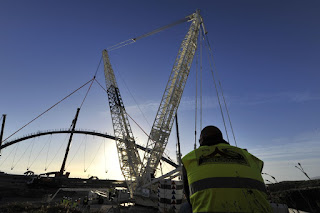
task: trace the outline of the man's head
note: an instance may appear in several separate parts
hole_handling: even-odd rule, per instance
[[[213,126],[206,126],[201,132],[199,141],[200,145],[201,146],[205,146],[203,145],[209,146],[214,145],[220,143],[228,143],[223,138],[221,131],[217,127]]]

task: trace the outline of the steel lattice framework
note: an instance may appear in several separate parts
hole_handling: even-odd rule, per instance
[[[143,163],[140,159],[129,122],[127,114],[117,85],[115,76],[109,60],[108,52],[104,49],[103,54],[105,77],[109,103],[113,125],[115,137],[118,138],[117,143],[117,147],[121,169],[127,183],[132,196],[137,191],[136,195],[143,194],[145,190],[150,191],[146,185],[150,186],[151,182],[151,178],[159,164],[168,141],[174,120],[182,95],[189,73],[190,69],[197,47],[197,42],[202,19],[198,11],[178,22],[191,21],[190,27],[180,46],[179,50],[167,84],[157,113],[147,143],[147,150],[151,151],[144,154]],[[157,30],[157,32],[174,25],[171,24]]]
[[[167,144],[174,120],[182,95],[187,79],[197,46],[198,36],[202,19],[198,11],[191,15],[191,24],[188,32],[182,42],[176,59],[173,67],[156,116],[148,139],[147,146],[152,151],[149,153],[145,153],[143,160],[143,165],[141,173],[143,176],[143,182],[146,183],[150,181],[151,175],[153,175],[159,163],[161,157]]]
[[[131,128],[125,108],[117,85],[115,76],[109,60],[108,52],[104,49],[103,54],[104,68],[107,91],[109,103],[115,138],[117,138],[116,142],[119,160],[121,170],[128,185],[130,192],[133,192],[136,184],[136,180],[139,175],[139,171],[141,167],[141,160],[136,146]]]

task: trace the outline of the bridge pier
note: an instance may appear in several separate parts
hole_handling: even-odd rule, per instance
[[[2,144],[2,142],[4,129],[6,118],[6,114],[1,115],[3,116],[3,120],[0,134],[0,148]],[[1,149],[0,151],[0,157],[1,155]]]

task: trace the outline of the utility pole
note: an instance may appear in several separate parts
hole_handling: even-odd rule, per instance
[[[2,118],[3,116],[3,120],[0,134],[0,148],[2,144],[2,142],[4,129],[6,118],[6,114],[3,114]],[[0,151],[0,157],[1,155],[1,149]]]
[[[74,120],[72,122],[70,129],[71,129],[71,133],[69,139],[69,140],[66,151],[64,158],[59,174],[59,176],[63,176],[64,170],[65,170],[65,166],[66,162],[70,147],[73,136],[73,135],[75,128],[79,113],[80,109],[81,108],[77,108],[77,110]]]

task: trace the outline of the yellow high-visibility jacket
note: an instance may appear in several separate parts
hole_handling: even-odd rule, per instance
[[[261,174],[263,166],[263,162],[243,149],[226,144],[221,143],[213,146],[201,146],[197,149],[187,154],[182,160],[184,166],[186,170],[190,194],[190,200],[193,212],[257,212],[261,213],[266,212],[272,212],[271,206],[267,200],[266,188],[263,180]]]

